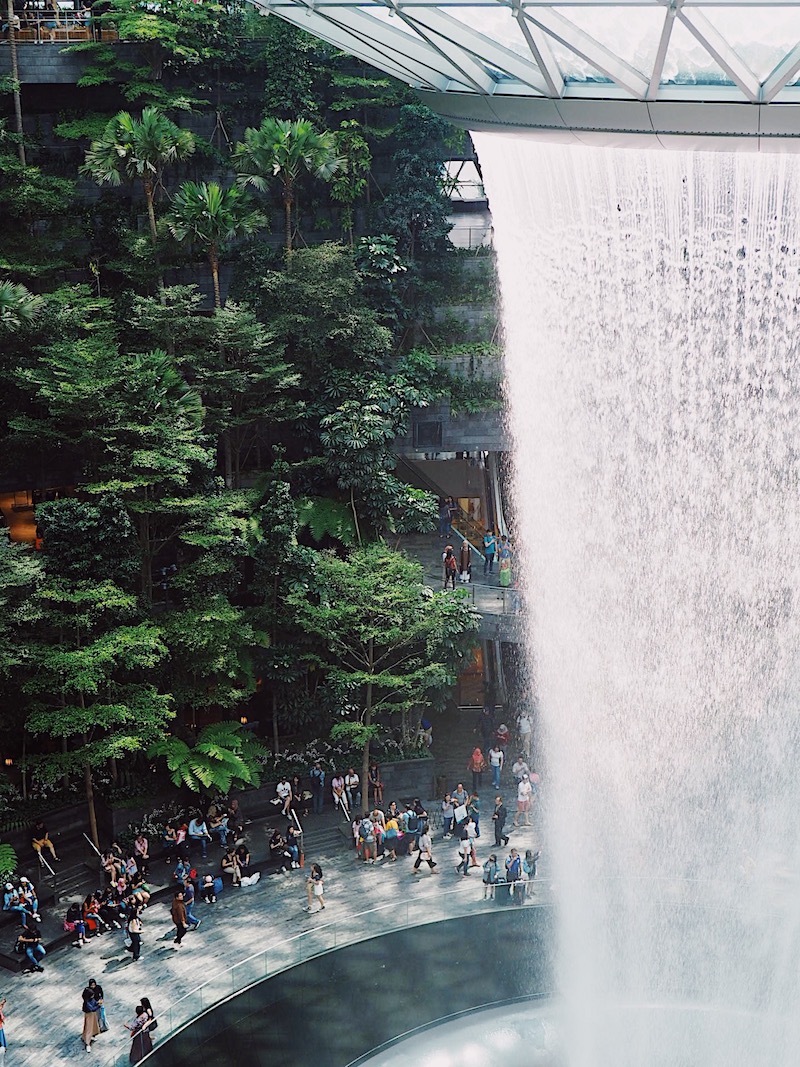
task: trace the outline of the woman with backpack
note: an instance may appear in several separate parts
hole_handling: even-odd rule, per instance
[[[91,1052],[91,1042],[100,1034],[99,1013],[103,1000],[103,990],[94,979],[90,979],[82,994],[82,1003],[83,1019],[82,1040],[86,1052]]]
[[[455,583],[458,570],[458,561],[455,555],[452,545],[447,545],[442,556],[443,572],[444,581],[443,586],[444,591],[448,589],[448,582],[454,591],[456,587]]]

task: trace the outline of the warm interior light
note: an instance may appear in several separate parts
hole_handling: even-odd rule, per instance
[[[245,716],[241,716],[239,721],[242,725],[246,725],[248,722],[248,718]]]
[[[7,758],[6,758],[4,762],[6,767],[10,767],[13,766],[13,759],[9,757]]]

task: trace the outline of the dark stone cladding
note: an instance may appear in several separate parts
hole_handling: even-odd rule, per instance
[[[324,953],[259,983],[213,1009],[155,1049],[148,1061],[153,1067],[224,1067],[234,1063],[245,1063],[261,1067],[312,1064],[316,1067],[342,1067],[401,1035],[471,1009],[553,992],[553,909],[548,906],[516,908],[498,906],[498,910],[409,928]]]
[[[69,52],[66,44],[48,44],[36,45],[30,41],[19,44],[17,51],[21,85],[73,85],[80,79],[87,64],[89,57],[86,52]],[[135,60],[141,55],[138,46],[129,44],[117,44],[115,49],[118,60]],[[0,48],[0,75],[10,73],[10,48]]]

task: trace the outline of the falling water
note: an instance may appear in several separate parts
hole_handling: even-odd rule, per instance
[[[795,1067],[800,1058],[800,505],[798,494],[800,370],[800,171],[795,157],[709,155],[569,148],[480,134],[476,141],[495,224],[506,332],[508,388],[517,456],[517,510],[531,616],[530,643],[544,734],[548,811],[547,838],[559,911],[559,977],[566,1008],[565,1037],[570,1067]]]

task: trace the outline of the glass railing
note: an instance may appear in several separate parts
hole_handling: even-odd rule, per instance
[[[351,913],[279,941],[214,974],[206,981],[166,1007],[154,1004],[159,1026],[153,1038],[160,1044],[196,1019],[207,1010],[263,980],[329,951],[395,931],[474,913],[478,910],[494,910],[496,906],[492,900],[483,901],[459,887],[439,892],[433,900],[426,898],[422,907],[420,898],[397,901],[361,912]],[[103,1067],[119,1067],[129,1063],[130,1039],[122,1039],[113,1053],[105,1055],[100,1061]]]

